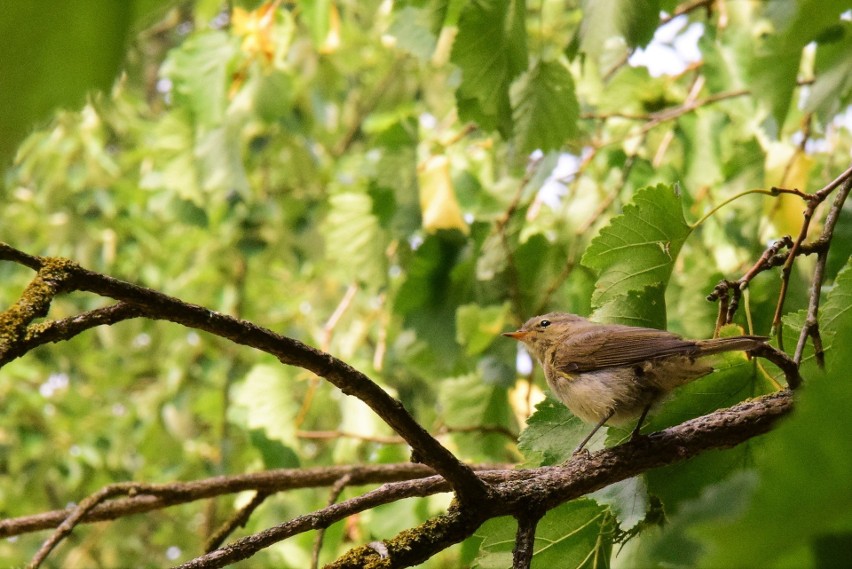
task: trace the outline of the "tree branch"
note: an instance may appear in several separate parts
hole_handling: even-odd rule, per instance
[[[526,516],[535,511],[545,511],[616,482],[635,476],[653,468],[678,463],[711,449],[730,448],[768,431],[778,419],[790,412],[793,402],[791,391],[782,391],[731,407],[591,455],[577,455],[565,466],[494,472],[481,472],[480,477],[492,485],[493,491],[486,500],[472,506],[455,503],[448,512],[383,542],[382,555],[375,546],[363,545],[352,550],[327,567],[359,569],[366,566],[381,568],[406,567],[420,563],[449,546],[467,538],[487,519],[500,516]],[[365,495],[342,502],[234,542],[223,548],[180,565],[179,569],[217,568],[247,558],[272,544],[303,531],[325,527],[350,514],[382,503],[440,490],[440,477],[387,485]]]
[[[809,302],[805,324],[801,331],[793,357],[794,362],[799,365],[802,359],[804,348],[808,337],[811,337],[814,346],[815,358],[821,368],[824,364],[824,356],[821,338],[819,333],[818,316],[821,291],[829,249],[828,245],[831,241],[835,227],[845,202],[852,188],[852,176],[848,176],[839,191],[832,206],[827,215],[822,233],[817,242],[826,245],[819,248],[811,286]],[[846,172],[852,174],[852,168]]]
[[[782,265],[782,282],[772,324],[773,332],[778,335],[779,346],[782,350],[781,318],[793,262],[798,256],[816,253],[818,256],[811,287],[807,319],[800,334],[793,359],[797,367],[800,363],[807,338],[811,337],[815,347],[815,356],[818,362],[822,363],[822,345],[817,321],[820,295],[826,262],[835,225],[852,186],[852,167],[849,168],[820,190],[809,195],[796,189],[772,188],[771,194],[789,193],[801,197],[806,203],[802,227],[796,240],[787,235],[767,248],[756,263],[737,281],[722,280],[706,298],[710,301],[720,300],[719,316],[717,320],[717,329],[722,324],[731,322],[738,307],[740,294],[758,274]],[[820,237],[809,243],[805,243],[811,221],[818,206],[838,187],[842,187],[829,211]],[[785,253],[779,252],[784,248],[790,249]]]
[[[460,500],[475,503],[486,496],[488,489],[472,471],[417,423],[400,402],[392,397],[368,377],[343,361],[294,339],[282,336],[255,324],[176,299],[160,292],[91,271],[64,259],[37,258],[39,274],[30,286],[38,293],[26,295],[9,311],[9,326],[0,326],[14,343],[22,336],[25,325],[37,316],[45,314],[53,296],[61,290],[77,290],[90,292],[134,305],[148,318],[166,320],[211,333],[276,356],[282,363],[307,369],[328,380],[346,394],[358,397],[412,446],[414,455],[443,475],[453,486]],[[31,263],[34,259],[0,242],[0,259]],[[5,338],[0,341],[0,355],[8,350]]]
[[[204,552],[209,552],[220,547],[227,537],[236,529],[245,525],[253,512],[272,494],[268,491],[258,491],[249,503],[242,507],[212,533],[205,543],[204,548]]]
[[[531,567],[534,551],[535,534],[537,525],[542,515],[537,512],[533,512],[532,515],[522,515],[517,517],[518,528],[517,528],[515,546],[513,550],[513,569],[528,569]]]
[[[352,486],[411,480],[434,476],[434,470],[424,465],[407,463],[383,465],[342,466],[298,469],[281,469],[231,476],[219,476],[195,481],[161,484],[149,484],[135,483],[135,494],[131,497],[112,500],[96,506],[82,518],[81,524],[114,519],[223,495],[246,491],[254,491],[271,493],[301,488],[311,488],[331,486],[343,476],[350,475]],[[72,510],[64,509],[27,516],[0,520],[0,539],[56,527],[66,519]],[[511,465],[473,465],[475,471],[511,468]]]

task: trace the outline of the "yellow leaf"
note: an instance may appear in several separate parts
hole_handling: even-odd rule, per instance
[[[338,10],[334,4],[329,5],[329,11],[328,32],[322,44],[319,48],[319,52],[323,54],[328,54],[333,53],[339,49],[341,43],[340,28],[340,16]]]
[[[458,229],[467,234],[469,229],[463,218],[451,180],[449,162],[445,155],[429,157],[418,169],[419,194],[423,228],[428,232],[432,232],[442,229]]]
[[[796,147],[779,142],[771,144],[768,150],[765,166],[765,183],[767,188],[774,186],[790,189],[806,190],[813,165],[813,159]],[[769,239],[784,235],[796,236],[800,230],[803,219],[802,214],[806,204],[798,196],[783,194],[766,202],[767,213],[771,226],[762,233],[762,237]]]
[[[276,28],[276,13],[280,0],[264,3],[255,10],[250,12],[240,7],[235,7],[231,17],[233,33],[244,37],[241,46],[242,51],[251,57],[261,57],[268,64],[273,61],[276,50],[276,44],[281,35]]]

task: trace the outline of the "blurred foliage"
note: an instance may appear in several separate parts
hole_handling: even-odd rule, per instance
[[[772,240],[799,230],[803,205],[795,196],[746,195],[696,223],[715,207],[743,192],[775,185],[815,192],[848,167],[850,154],[850,1],[678,2],[674,0],[543,2],[409,0],[394,2],[146,2],[72,3],[48,10],[21,5],[0,15],[0,160],[15,159],[3,178],[0,238],[32,254],[67,256],[90,268],[249,320],[329,351],[370,375],[464,460],[555,464],[585,432],[564,408],[542,396],[542,378],[500,333],[536,313],[560,309],[607,320],[660,326],[694,337],[712,335],[716,308],[704,298],[720,279],[741,277]],[[163,322],[129,321],[35,350],[0,371],[0,516],[11,517],[60,508],[116,481],[169,482],[269,468],[407,460],[404,446],[375,442],[393,433],[363,405],[301,371],[215,338]],[[609,566],[722,566],[748,559],[767,566],[824,566],[840,556],[852,533],[848,485],[852,435],[836,432],[852,392],[841,375],[848,366],[848,270],[852,221],[847,204],[837,228],[823,291],[823,324],[830,355],[827,374],[806,361],[807,382],[797,414],[773,434],[728,451],[708,454],[548,513],[541,528],[536,565]],[[166,566],[197,555],[208,533],[245,499],[237,496],[81,528],[50,557],[62,567]],[[777,388],[778,371],[732,356],[720,360],[717,373],[680,391],[650,426],[662,427]],[[446,496],[391,504],[331,528],[320,561],[328,562],[354,544],[388,537],[446,508]],[[505,566],[515,521],[498,518],[481,527],[476,537],[428,562],[426,566]],[[735,324],[754,333],[768,333],[778,294],[777,272],[758,275],[748,290]],[[326,504],[326,491],[304,490],[270,498],[237,535],[253,532]],[[814,259],[801,257],[793,267],[784,321],[788,350],[802,324]],[[239,566],[306,567],[314,536],[308,534],[277,545]],[[0,542],[2,565],[24,565],[46,534],[42,532]],[[0,305],[13,303],[32,273],[5,262],[0,265]],[[618,552],[617,536],[637,523],[636,503],[668,521],[661,529],[652,523]],[[54,302],[51,317],[65,317],[108,301],[75,293]],[[305,438],[305,430],[344,433],[335,438]],[[795,509],[806,489],[806,513]],[[611,428],[610,443],[627,435]]]

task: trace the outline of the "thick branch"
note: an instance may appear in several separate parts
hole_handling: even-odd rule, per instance
[[[547,467],[501,473],[489,472],[480,475],[493,484],[494,492],[489,498],[473,506],[455,505],[447,513],[385,541],[381,556],[373,546],[365,545],[352,550],[328,567],[340,568],[382,567],[387,568],[406,567],[420,563],[442,550],[469,537],[486,520],[500,515],[527,516],[532,512],[545,511],[616,482],[635,476],[653,468],[678,463],[711,449],[730,448],[768,431],[776,421],[792,409],[792,393],[784,391],[740,404],[591,455],[578,455],[563,467]],[[239,540],[223,548],[181,565],[181,569],[216,568],[246,558],[276,542],[302,531],[324,527],[365,506],[365,501],[389,499],[388,486]],[[413,490],[412,482],[392,485],[400,497],[408,497]],[[503,476],[502,483],[491,476]]]
[[[370,407],[410,445],[418,459],[433,468],[448,480],[462,501],[476,502],[484,498],[489,490],[472,471],[417,423],[400,402],[392,397],[368,377],[343,361],[294,339],[282,336],[252,323],[213,311],[198,305],[190,304],[156,291],[84,269],[66,260],[40,259],[40,277],[45,268],[58,267],[62,268],[62,285],[73,290],[87,291],[128,303],[140,308],[148,318],[172,321],[191,328],[200,329],[276,356],[282,363],[307,369],[328,380],[346,394],[357,397]],[[32,258],[24,255],[5,243],[0,243],[0,259],[32,262]]]
[[[141,316],[143,312],[139,307],[120,302],[110,306],[92,310],[72,317],[29,326],[22,338],[8,349],[0,354],[0,366],[22,356],[40,345],[68,340],[81,333],[92,328],[103,325],[111,325],[121,321]]]

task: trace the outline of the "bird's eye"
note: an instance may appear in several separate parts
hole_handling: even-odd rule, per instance
[[[552,323],[548,320],[542,320],[539,324],[540,327],[544,328],[550,325]]]

